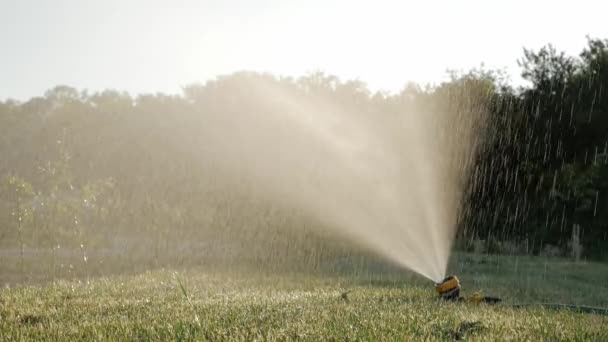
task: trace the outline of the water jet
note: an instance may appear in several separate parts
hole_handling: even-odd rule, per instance
[[[247,111],[233,111],[229,104],[218,103],[217,114],[208,113],[198,146],[204,146],[204,160],[222,170],[217,179],[233,177],[246,179],[247,189],[257,197],[299,212],[319,223],[320,229],[329,230],[355,246],[381,256],[387,261],[419,274],[437,283],[444,279],[452,246],[461,213],[471,167],[474,161],[485,110],[483,99],[486,92],[476,92],[474,87],[467,85],[445,90],[433,100],[412,102],[404,112],[403,106],[378,106],[368,97],[336,101],[298,87],[284,87],[272,80],[251,76],[243,87],[247,89],[240,100],[239,108],[252,109]],[[403,97],[395,96],[394,101],[410,101]],[[275,235],[260,230],[272,240]]]

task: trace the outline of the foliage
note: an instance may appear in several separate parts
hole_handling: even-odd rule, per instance
[[[574,225],[580,225],[582,244],[588,246],[587,255],[599,257],[607,247],[608,201],[606,183],[608,176],[606,154],[608,143],[608,97],[601,95],[608,87],[608,46],[605,40],[589,39],[588,45],[578,58],[568,57],[550,45],[537,51],[526,50],[520,64],[523,68],[522,76],[530,82],[530,86],[519,90],[495,95],[493,115],[488,145],[479,156],[475,174],[477,181],[473,184],[469,201],[473,212],[466,221],[465,238],[477,237],[501,240],[529,240],[538,254],[546,243],[566,248]]]
[[[5,221],[8,228],[4,233],[2,240],[5,246],[16,239],[30,246],[41,245],[54,248],[59,244],[74,245],[82,245],[85,234],[87,242],[94,242],[95,230],[94,225],[100,224],[108,213],[104,196],[113,185],[112,179],[89,181],[81,185],[76,184],[72,175],[69,162],[70,157],[67,153],[62,155],[62,159],[58,161],[49,161],[38,167],[38,174],[36,178],[36,187],[24,179],[16,176],[6,176],[3,183],[4,189],[0,193],[0,202],[5,204],[5,211],[9,210],[14,219]]]
[[[90,93],[61,85],[25,102],[0,101],[0,176],[3,180],[0,196],[0,246],[15,247],[18,239],[32,247],[50,247],[60,244],[92,246],[96,244],[111,249],[126,249],[123,242],[138,236],[137,245],[158,255],[168,252],[173,241],[216,241],[221,246],[227,235],[240,237],[236,243],[245,250],[264,242],[254,228],[263,226],[277,232],[274,247],[287,257],[296,257],[292,242],[318,238],[317,245],[345,246],[337,237],[319,236],[323,224],[302,212],[251,194],[248,177],[233,176],[230,182],[216,182],[221,166],[203,157],[213,139],[232,139],[229,130],[217,135],[213,125],[223,118],[283,112],[280,101],[260,101],[258,84],[267,84],[300,99],[323,99],[337,108],[382,120],[385,115],[436,115],[473,109],[491,114],[480,124],[480,154],[473,162],[468,194],[464,194],[459,236],[461,240],[511,241],[516,245],[525,240],[530,252],[540,253],[546,244],[567,248],[574,224],[582,227],[580,240],[586,257],[601,257],[606,252],[608,217],[608,96],[608,42],[591,38],[579,58],[569,57],[549,45],[539,51],[525,50],[521,65],[530,87],[515,90],[508,85],[502,73],[478,69],[462,75],[453,74],[450,81],[431,87],[410,84],[397,94],[371,93],[361,81],[342,81],[331,75],[315,73],[296,79],[244,72],[220,77],[205,84],[185,86],[182,96],[142,95],[135,97],[112,90]],[[433,137],[448,145],[451,141],[438,133]],[[262,254],[274,249],[267,246],[258,248]],[[311,248],[318,254],[324,248]],[[293,235],[284,232],[288,225]]]

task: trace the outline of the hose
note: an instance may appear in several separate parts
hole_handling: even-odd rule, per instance
[[[550,309],[559,310],[569,310],[577,312],[594,314],[603,315],[608,315],[608,308],[594,307],[589,306],[568,304],[556,303],[524,303],[522,304],[514,304],[509,306],[516,308],[524,308],[528,307],[537,306]]]

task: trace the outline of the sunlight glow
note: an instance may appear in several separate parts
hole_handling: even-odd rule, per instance
[[[5,44],[0,60],[0,100],[8,97],[25,98],[42,93],[58,83],[94,90],[117,88],[135,93],[160,91],[178,94],[186,84],[205,81],[219,75],[241,70],[265,71],[286,76],[300,76],[312,71],[321,70],[345,79],[361,79],[373,90],[399,91],[408,81],[435,83],[445,79],[447,69],[466,70],[484,64],[486,68],[505,69],[516,83],[520,81],[516,62],[525,47],[536,49],[548,43],[575,55],[586,44],[586,36],[603,37],[608,35],[603,15],[608,8],[606,1],[584,0],[576,3],[544,0],[531,2],[520,0],[505,2],[466,0],[397,1],[381,0],[373,2],[304,0],[286,1],[271,0],[259,1],[229,0],[136,1],[25,1],[11,2],[0,15],[0,38]]]

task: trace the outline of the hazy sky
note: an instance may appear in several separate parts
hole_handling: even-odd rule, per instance
[[[467,69],[484,64],[492,68],[507,68],[517,82],[519,72],[515,61],[522,56],[522,47],[537,48],[549,42],[572,54],[578,54],[586,42],[586,36],[608,38],[608,1],[512,0],[466,0],[376,1],[286,0],[248,1],[244,0],[155,1],[150,0],[0,0],[0,99],[13,98],[22,100],[37,95],[59,83],[93,91],[110,88],[128,91],[133,94],[145,92],[179,93],[182,86],[240,70],[268,71],[276,74],[298,76],[318,69],[348,79],[357,78],[364,81],[374,90],[398,91],[407,81],[436,82],[444,79],[446,69]]]

